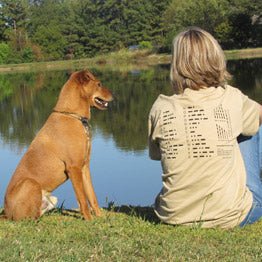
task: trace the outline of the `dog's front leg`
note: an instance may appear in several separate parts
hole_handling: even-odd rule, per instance
[[[85,191],[83,182],[82,171],[80,168],[76,167],[70,167],[68,170],[68,174],[73,186],[76,197],[80,208],[80,211],[83,215],[85,220],[86,219],[92,219],[91,214],[87,203]]]
[[[102,216],[101,211],[100,211],[96,196],[93,188],[90,171],[88,164],[83,167],[83,174],[82,172],[83,178],[84,188],[86,195],[88,199],[88,201],[94,212],[96,216]]]

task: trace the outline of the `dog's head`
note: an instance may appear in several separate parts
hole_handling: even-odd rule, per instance
[[[108,89],[104,88],[98,79],[92,74],[87,70],[83,70],[85,71],[79,71],[74,73],[71,77],[75,83],[78,83],[81,89],[80,91],[81,93],[81,97],[84,99],[88,100],[90,104],[90,106],[95,107],[101,110],[106,110],[108,107],[108,102],[112,101],[113,97],[111,93]]]
[[[112,101],[113,97],[110,91],[102,86],[99,80],[87,70],[82,71],[78,71],[72,74],[68,81],[66,82],[61,91],[56,105],[53,111],[65,112],[76,113],[89,119],[91,117],[90,110],[90,106],[95,107],[101,110],[106,110],[108,107],[108,102]]]

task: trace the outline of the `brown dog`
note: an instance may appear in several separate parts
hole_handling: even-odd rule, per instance
[[[88,119],[90,119],[90,107],[95,107],[101,110],[107,109],[108,102],[113,100],[111,92],[102,86],[97,78],[87,71],[81,71],[73,73],[63,87],[53,113],[49,117],[30,145],[20,162],[12,177],[7,189],[4,202],[4,216],[10,219],[17,220],[25,218],[38,218],[42,215],[42,211],[51,201],[47,202],[52,192],[70,177],[80,209],[85,219],[91,219],[91,215],[88,206],[86,197],[96,216],[101,216],[101,212],[99,208],[92,184],[89,167],[89,162],[91,150],[91,134],[88,129]]]

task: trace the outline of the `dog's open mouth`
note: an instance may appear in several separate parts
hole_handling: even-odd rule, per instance
[[[97,105],[102,108],[106,108],[104,109],[108,108],[108,102],[105,101],[100,98],[96,97],[95,96],[94,100]]]

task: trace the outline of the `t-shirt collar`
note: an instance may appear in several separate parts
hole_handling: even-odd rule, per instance
[[[193,90],[189,88],[187,88],[185,89],[183,94],[185,95],[196,94],[208,94],[212,93],[217,90],[217,87],[204,87],[198,90]]]

